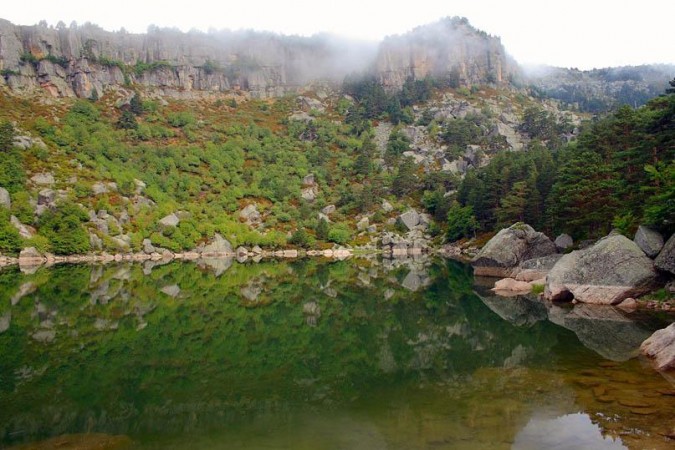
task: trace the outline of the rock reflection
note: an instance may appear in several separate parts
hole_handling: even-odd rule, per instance
[[[531,418],[527,424],[517,435],[512,450],[539,450],[543,448],[551,450],[586,450],[590,449],[599,450],[627,450],[628,448],[618,439],[603,436],[600,427],[592,422],[588,414],[576,413],[553,418],[537,417]]]

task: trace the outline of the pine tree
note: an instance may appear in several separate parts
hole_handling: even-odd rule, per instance
[[[400,164],[396,175],[392,183],[392,190],[393,194],[400,198],[410,193],[415,187],[417,179],[415,172],[416,168],[413,159],[409,157],[404,157]]]

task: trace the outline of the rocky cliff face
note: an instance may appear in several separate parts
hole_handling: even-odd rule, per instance
[[[134,83],[162,89],[166,94],[194,91],[225,91],[233,89],[247,91],[256,97],[278,96],[310,81],[325,78],[341,81],[348,71],[364,69],[372,57],[373,48],[323,35],[306,38],[281,36],[269,33],[244,32],[184,33],[175,30],[151,29],[147,34],[131,34],[124,32],[107,32],[96,26],[50,28],[45,26],[17,26],[0,19],[0,66],[3,76],[1,80],[16,91],[34,91],[43,89],[55,96],[90,97],[95,90],[100,93],[110,86]]]
[[[446,18],[436,23],[416,28],[410,33],[385,39],[380,46],[375,66],[375,71],[383,85],[390,88],[400,88],[407,78],[422,79],[427,76],[448,79],[451,83],[464,85],[481,84],[486,82],[499,83],[508,82],[509,76],[517,70],[517,65],[508,58],[499,38],[491,36],[474,28],[463,18]]]
[[[27,93],[43,91],[58,97],[91,97],[95,92],[99,95],[110,87],[137,84],[159,89],[164,95],[183,96],[197,93],[241,90],[262,98],[282,95],[311,81],[328,80],[340,82],[349,73],[371,71],[389,88],[398,88],[410,76],[420,79],[428,75],[440,77],[455,77],[461,84],[502,83],[515,65],[510,63],[499,40],[471,27],[465,19],[454,18],[418,28],[405,35],[388,38],[379,45],[354,42],[323,35],[307,38],[255,32],[183,32],[167,29],[151,29],[145,34],[132,34],[125,32],[109,32],[90,24],[78,27],[17,26],[0,19],[0,84],[7,84],[13,91]]]

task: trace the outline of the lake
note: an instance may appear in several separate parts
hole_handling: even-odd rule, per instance
[[[0,448],[231,449],[572,449],[673,448],[673,442],[663,435],[675,431],[675,386],[637,357],[637,346],[655,330],[667,326],[675,317],[662,313],[628,313],[615,308],[548,304],[529,297],[502,298],[491,295],[484,281],[474,279],[471,268],[457,261],[425,258],[404,260],[355,259],[337,262],[314,259],[240,264],[229,260],[109,265],[63,265],[22,273],[17,266],[0,270]]]

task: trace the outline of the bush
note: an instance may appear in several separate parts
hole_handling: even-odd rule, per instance
[[[346,226],[342,224],[338,224],[331,228],[328,234],[328,240],[335,243],[340,245],[345,244],[350,240],[351,236],[351,232]]]
[[[54,211],[47,211],[41,218],[39,222],[40,229],[40,233],[46,237],[49,241],[53,252],[61,255],[85,253],[90,249],[89,237],[82,225],[88,218],[86,213],[76,205],[71,203],[65,203]]]
[[[2,207],[0,207],[0,252],[13,253],[20,251],[22,242],[21,238],[17,230],[9,223],[10,215],[9,211]]]

